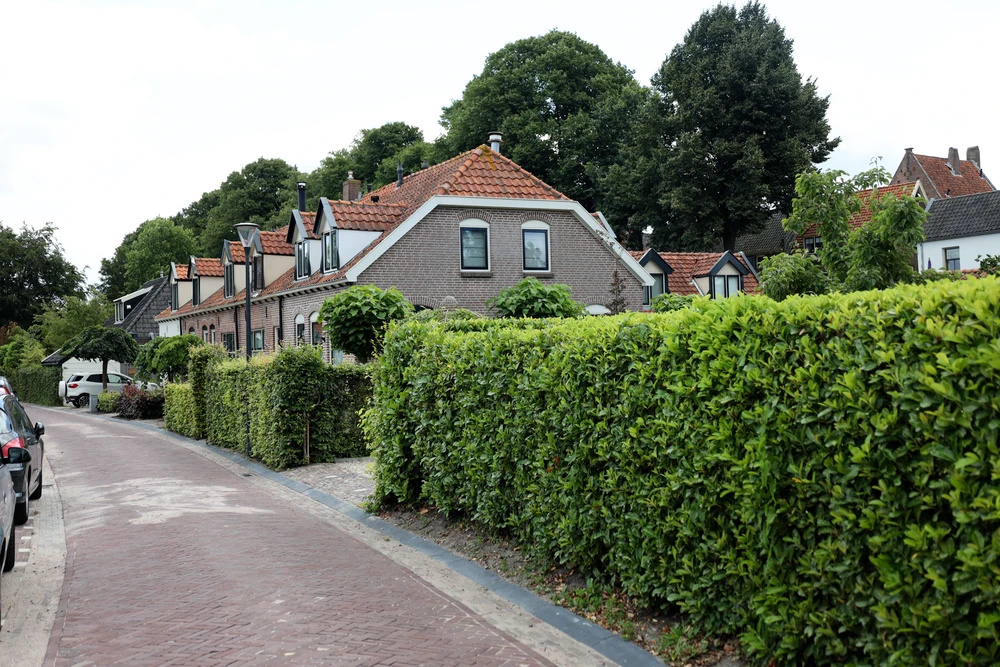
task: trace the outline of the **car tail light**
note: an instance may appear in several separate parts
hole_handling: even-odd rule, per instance
[[[8,458],[8,453],[10,448],[24,448],[25,446],[24,440],[19,436],[17,436],[5,444],[0,447],[0,452],[4,458]]]
[[[74,382],[73,383],[69,383],[67,386],[68,388],[73,389],[77,388],[79,386],[78,383]]]

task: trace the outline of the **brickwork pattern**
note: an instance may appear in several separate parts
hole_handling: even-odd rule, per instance
[[[358,665],[548,665],[552,664],[391,559],[344,532],[185,448],[121,425],[68,414],[48,437],[51,460],[63,496],[69,558],[63,595],[46,663],[58,667],[74,665],[255,665],[259,664]]]

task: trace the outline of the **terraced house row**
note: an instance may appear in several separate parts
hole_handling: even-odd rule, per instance
[[[641,309],[654,279],[615,239],[615,233],[600,213],[590,212],[499,153],[500,137],[492,136],[494,142],[404,177],[401,168],[396,182],[370,192],[362,192],[361,183],[349,175],[339,200],[322,197],[317,211],[305,211],[305,184],[299,184],[299,209],[291,211],[287,227],[259,233],[250,252],[250,286],[246,285],[246,260],[243,246],[234,240],[226,244],[220,258],[191,258],[190,263],[172,265],[170,275],[171,305],[156,316],[160,336],[193,333],[234,350],[249,343],[253,350],[270,351],[280,344],[323,344],[327,360],[336,361],[338,355],[325,341],[317,316],[324,299],[354,284],[397,288],[418,308],[436,308],[444,301],[488,315],[488,300],[528,276],[569,285],[575,298],[595,313],[605,312],[610,282],[616,267],[625,285],[624,295],[630,309]],[[251,327],[246,332],[244,303],[248,286],[251,293]]]

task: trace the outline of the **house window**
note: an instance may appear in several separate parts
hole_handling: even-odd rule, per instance
[[[343,363],[343,354],[344,354],[342,350],[335,349],[331,350],[330,359],[330,363],[334,365],[338,365]]]
[[[235,333],[222,333],[222,342],[224,347],[229,353],[233,353],[236,351],[235,338]]]
[[[740,292],[741,282],[741,276],[737,275],[716,275],[713,280],[713,292],[712,297],[718,299],[733,296]]]
[[[116,315],[116,323],[124,322],[125,317],[125,310],[124,303],[120,301],[115,301]]]
[[[307,278],[311,273],[309,253],[309,247],[307,241],[299,241],[296,245],[295,253],[296,263],[295,267],[297,280]]]
[[[253,283],[251,291],[258,292],[264,288],[264,272],[263,257],[258,255],[252,259],[252,279]]]
[[[644,287],[644,297],[643,306],[650,306],[653,298],[665,292],[665,278],[664,274],[655,274],[651,273],[654,283],[652,286]]]
[[[539,222],[529,222],[522,225],[522,247],[523,271],[541,271],[546,272],[550,270],[549,253],[549,225]]]
[[[194,327],[190,327],[188,332],[189,334],[193,334],[195,333],[195,329]]]
[[[485,271],[489,270],[489,229],[487,223],[479,221],[467,221],[462,223],[460,230],[461,244],[461,270],[476,270]]]
[[[212,345],[216,343],[216,329],[214,324],[209,326],[209,341]]]
[[[339,267],[339,260],[336,235],[336,231],[332,230],[323,234],[323,270],[327,272],[336,271]]]
[[[313,312],[310,317],[311,331],[311,344],[316,345],[322,345],[322,326],[318,319],[318,312]]]
[[[810,253],[814,253],[820,250],[823,245],[821,237],[812,237],[804,239],[804,245],[806,252]]]
[[[196,276],[192,282],[193,295],[192,298],[192,303],[195,307],[200,304],[200,278]]]
[[[264,350],[264,329],[252,330],[251,341],[252,346],[251,349],[252,352],[260,352]]]
[[[305,331],[305,320],[304,315],[300,314],[295,317],[295,339],[296,345],[300,345],[304,343]]]
[[[208,327],[203,325],[202,329],[201,330],[201,336],[203,341],[205,342],[209,342],[208,333]]]
[[[178,285],[176,282],[171,285],[171,302],[172,310],[176,310],[182,305],[178,303],[179,299],[179,292]]]
[[[274,335],[273,339],[274,345],[273,349],[278,351],[281,341],[281,331],[280,327],[274,327],[273,333]]]
[[[956,271],[961,270],[960,261],[960,253],[958,247],[952,247],[943,249],[944,257],[945,269],[951,271]]]
[[[231,263],[225,266],[224,271],[224,294],[225,298],[232,298],[235,293],[235,265]]]

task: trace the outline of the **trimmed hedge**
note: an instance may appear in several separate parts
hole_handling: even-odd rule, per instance
[[[205,438],[217,446],[244,452],[246,444],[246,425],[249,414],[252,455],[270,467],[279,469],[367,454],[367,445],[359,423],[359,411],[367,404],[371,392],[367,366],[348,364],[332,366],[324,363],[318,348],[305,347],[285,348],[274,357],[256,356],[249,364],[243,359],[208,359],[203,363],[192,350],[191,378],[199,377],[205,388],[203,408],[197,410],[198,396],[194,388],[167,392],[167,414],[183,410],[180,404],[195,403],[191,414],[205,414]],[[176,417],[167,420],[167,427],[187,435],[192,433],[179,430],[197,427],[193,419],[188,422]]]
[[[55,367],[47,367],[39,365],[30,365],[17,368],[9,378],[16,395],[21,402],[31,403],[48,406],[59,406],[63,404],[58,392],[58,385],[62,378],[61,368]]]
[[[171,383],[164,387],[165,402],[164,407],[164,419],[166,428],[179,434],[194,438],[200,438],[201,434],[198,429],[195,417],[195,406],[194,393],[189,383]]]
[[[377,461],[377,501],[429,502],[446,511],[461,510],[492,528],[507,529],[541,555],[609,578],[647,605],[684,610],[707,632],[738,633],[756,664],[887,664],[993,665],[1000,659],[1000,282],[986,278],[855,294],[790,298],[780,303],[761,297],[736,297],[664,314],[636,314],[571,321],[542,328],[495,328],[465,334],[415,320],[392,325],[374,373],[374,400],[363,420]]]
[[[98,397],[98,410],[103,413],[117,413],[120,394],[116,392],[103,392]]]
[[[188,377],[194,396],[194,410],[193,417],[196,431],[203,436],[207,433],[207,429],[205,413],[206,397],[208,392],[207,375],[209,367],[222,360],[228,358],[228,354],[221,346],[213,345],[206,345],[189,349],[188,370]]]

